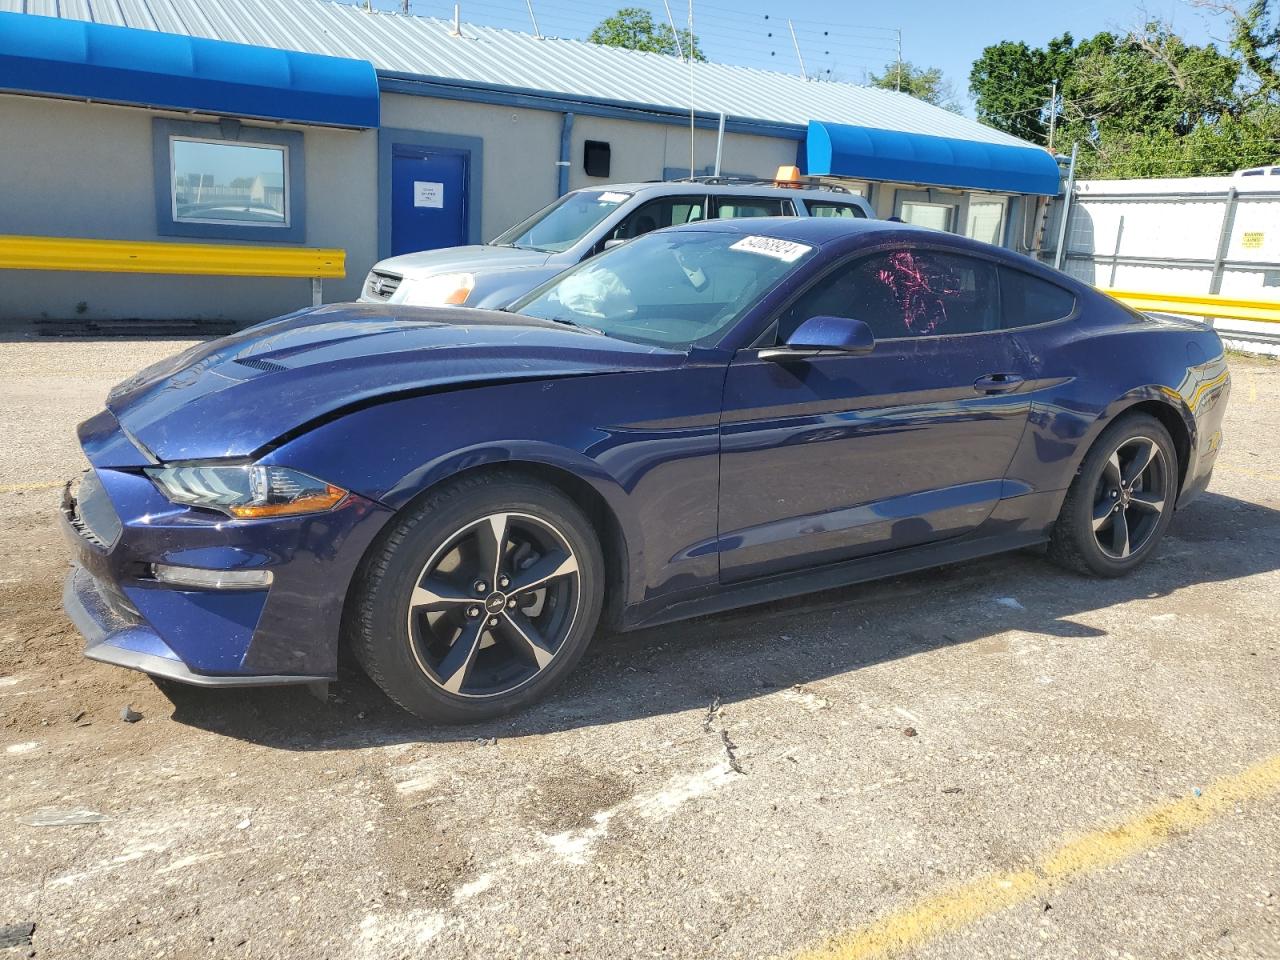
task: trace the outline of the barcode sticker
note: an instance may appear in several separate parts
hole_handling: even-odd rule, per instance
[[[789,263],[793,262],[814,248],[805,244],[774,238],[753,235],[745,237],[731,245],[730,249],[767,256]]]

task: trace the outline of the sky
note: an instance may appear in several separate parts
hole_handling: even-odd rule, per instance
[[[694,27],[704,51],[711,60],[799,74],[800,69],[787,21],[789,13],[807,73],[858,83],[896,59],[897,31],[901,31],[903,58],[919,66],[939,66],[953,86],[965,114],[973,115],[967,88],[968,71],[985,46],[1005,40],[1022,40],[1035,47],[1068,30],[1079,39],[1105,29],[1123,32],[1149,18],[1168,19],[1187,40],[1202,43],[1226,29],[1184,0],[1083,0],[1067,3],[1048,3],[1043,0],[999,0],[983,3],[941,2],[937,0],[896,0],[890,3],[855,3],[845,0],[792,0],[786,3],[751,0],[693,0]],[[645,6],[665,21],[664,0],[530,0],[542,34],[584,39],[595,24],[622,6]],[[528,31],[532,29],[526,0],[460,0],[463,21]],[[412,14],[452,18],[453,3],[440,0],[409,0]],[[668,0],[677,27],[688,25],[688,0]],[[403,0],[374,0],[379,9],[399,9]]]

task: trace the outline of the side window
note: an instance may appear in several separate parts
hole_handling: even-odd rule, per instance
[[[627,240],[661,228],[703,220],[705,216],[705,198],[701,195],[668,197],[644,203],[621,221],[607,236],[605,240]]]
[[[1075,296],[1069,291],[1053,283],[1015,269],[1000,267],[1000,273],[1003,326],[1009,328],[1033,325],[1062,319],[1070,315],[1075,309]]]
[[[900,249],[865,257],[827,275],[784,312],[779,321],[778,339],[783,341],[802,322],[812,316],[831,315],[863,320],[870,326],[876,338],[886,340],[999,330],[997,271],[995,265],[980,259],[925,250]]]
[[[771,197],[738,197],[729,196],[716,198],[714,218],[747,218],[754,217],[787,216],[794,214],[794,208],[790,199]]]
[[[805,200],[805,204],[811,217],[835,218],[866,218],[865,212],[857,205],[824,200]]]

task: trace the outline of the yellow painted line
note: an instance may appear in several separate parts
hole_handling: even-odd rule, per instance
[[[863,960],[889,956],[919,946],[1011,906],[1045,893],[1049,888],[1085,874],[1098,872],[1232,811],[1237,804],[1280,794],[1280,754],[1208,786],[1198,798],[1193,796],[1149,807],[1117,826],[1099,828],[1067,842],[1043,855],[1028,870],[988,875],[923,900],[864,927],[793,955],[794,960]]]
[[[0,269],[16,269],[197,275],[319,278],[341,278],[345,276],[345,249],[286,247],[271,245],[249,245],[139,242],[93,239],[0,235]]]
[[[0,485],[0,494],[5,493],[10,493],[27,492],[58,488],[65,486],[66,480],[29,484],[18,484]]]

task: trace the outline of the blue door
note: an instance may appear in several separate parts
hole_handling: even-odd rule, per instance
[[[720,542],[722,579],[728,582],[893,550],[970,533],[990,517],[999,500],[1012,494],[1004,477],[1028,422],[1029,400],[1020,390],[1029,378],[1024,356],[1011,331],[1002,330],[994,264],[965,257],[914,254],[904,261],[890,253],[871,256],[827,275],[778,318],[779,341],[807,317],[825,315],[851,316],[869,323],[878,340],[872,353],[861,356],[829,356],[784,363],[758,358],[759,349],[741,350],[728,369],[721,432]]]
[[[395,143],[392,150],[392,210],[391,255],[461,245],[467,242],[467,186],[469,153],[440,150]]]

